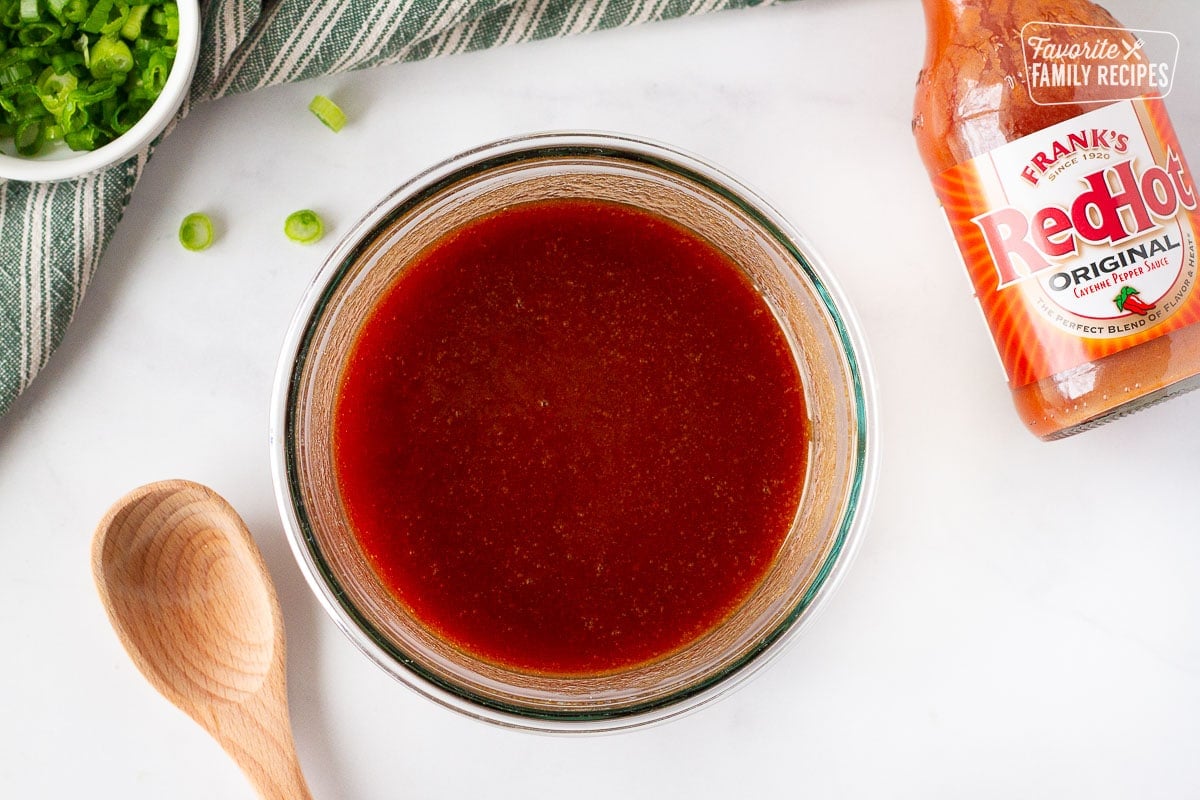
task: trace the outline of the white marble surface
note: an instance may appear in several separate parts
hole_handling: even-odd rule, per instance
[[[1200,796],[1200,532],[1194,505],[1200,478],[1200,395],[1193,394],[1072,440],[1044,445],[1025,433],[1016,417],[911,140],[908,116],[924,38],[918,3],[901,0],[807,0],[790,4],[481,53],[269,90],[197,108],[154,157],[60,353],[0,425],[0,797],[251,798],[251,789],[215,744],[141,680],[107,623],[90,579],[88,549],[94,525],[114,498],[146,481],[181,476],[208,483],[229,498],[249,522],[279,587],[290,641],[291,700],[296,738],[315,795],[320,798],[689,798],[797,796],[827,798],[1176,798]],[[772,200],[824,253],[862,319],[878,374],[884,460],[873,522],[857,562],[823,614],[802,639],[750,685],[695,715],[648,731],[597,738],[553,738],[505,731],[457,716],[397,684],[362,657],[322,613],[292,560],[275,510],[267,457],[267,411],[277,349],[299,296],[333,242],[375,201],[421,168],[470,146],[515,133],[564,127],[623,131],[672,143],[721,164]],[[1183,39],[1180,76],[1168,105],[1194,165],[1200,156],[1200,6],[1193,0],[1110,0],[1109,7],[1133,27],[1172,29]],[[332,228],[322,244],[304,249],[280,235],[283,216],[302,205],[319,209]],[[175,242],[178,220],[193,209],[210,213],[221,231],[211,251],[187,254]],[[336,97],[353,121],[336,137],[311,119],[304,106],[317,91]]]

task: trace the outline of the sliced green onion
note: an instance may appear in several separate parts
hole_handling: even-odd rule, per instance
[[[132,103],[114,103],[106,116],[109,126],[120,135],[131,129],[142,115],[142,110]]]
[[[86,108],[79,105],[68,93],[63,109],[56,116],[65,133],[71,133],[83,130],[88,126],[90,115]],[[78,150],[87,148],[74,148]]]
[[[19,12],[20,8],[18,3],[11,3],[6,6],[0,6],[3,12],[0,16],[0,23],[5,27],[14,29],[20,26],[21,22]]]
[[[23,26],[18,33],[18,40],[22,45],[36,47],[48,47],[61,39],[64,32],[63,26],[54,22],[32,22]]]
[[[316,95],[307,107],[322,123],[335,132],[340,131],[346,122],[345,114],[339,106],[327,97],[320,95]]]
[[[321,217],[312,210],[304,209],[292,213],[285,219],[284,230],[285,234],[290,240],[304,244],[311,244],[322,238],[324,231],[324,226]]]
[[[68,0],[64,6],[62,12],[63,17],[67,22],[80,23],[86,19],[88,12],[87,0]]]
[[[135,41],[141,36],[144,18],[151,7],[148,4],[132,5],[119,34],[124,38],[131,41]]]
[[[63,138],[68,147],[75,151],[90,151],[95,149],[104,142],[98,141],[97,129],[94,127],[84,127],[76,130],[66,132]]]
[[[203,213],[198,212],[188,214],[182,221],[179,229],[178,236],[181,245],[186,249],[192,251],[200,251],[209,247],[214,239],[214,230],[212,221],[209,216]]]
[[[26,120],[19,124],[14,134],[14,142],[18,153],[22,155],[31,155],[36,153],[41,147],[45,139],[45,134],[41,119],[34,118]]]
[[[81,106],[87,106],[99,102],[115,95],[119,87],[117,82],[110,80],[94,80],[85,87],[81,87],[71,92],[70,97]]]
[[[162,93],[176,57],[179,32],[179,9],[175,0],[0,0],[0,140],[6,140],[23,155],[36,155],[45,141],[61,141],[73,149],[96,149],[131,129]]]
[[[180,28],[180,21],[177,4],[173,3],[169,3],[164,6],[167,12],[166,23],[163,34],[168,41],[177,42],[179,38]]]
[[[149,21],[152,28],[160,36],[170,41],[177,41],[179,31],[179,17],[177,4],[172,2],[157,5],[149,14]]]
[[[145,64],[137,78],[137,86],[139,95],[144,91],[146,97],[152,99],[158,96],[164,87],[172,65],[175,54],[174,48],[161,48],[149,52],[144,60]]]
[[[33,117],[41,116],[47,114],[35,89],[31,84],[23,83],[7,87],[0,91],[0,108],[7,113],[14,128],[27,119]]]
[[[38,0],[20,0],[19,9],[19,19],[23,22],[31,22],[40,20],[40,12],[38,6]]]
[[[126,75],[133,66],[133,56],[127,44],[114,36],[104,36],[91,48],[91,57],[89,70],[94,78],[105,79]]]
[[[81,52],[74,51],[67,53],[57,53],[51,57],[50,64],[56,72],[63,73],[70,71],[75,67],[83,67],[83,57]]]
[[[57,118],[60,118],[72,91],[78,87],[78,78],[71,72],[59,72],[52,66],[48,66],[43,71],[35,86],[38,95],[46,109]]]
[[[111,15],[114,10],[114,0],[98,0],[92,7],[86,19],[81,23],[80,28],[84,31],[90,33],[101,33],[103,28],[110,24]]]
[[[32,69],[29,64],[22,62],[18,62],[7,66],[0,70],[0,87],[6,87],[19,84],[31,77],[33,73]]]

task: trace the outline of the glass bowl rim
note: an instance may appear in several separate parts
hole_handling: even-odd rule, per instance
[[[858,549],[871,511],[878,468],[878,430],[873,374],[859,324],[837,284],[807,239],[788,224],[781,214],[741,182],[709,162],[671,146],[628,135],[603,132],[550,131],[496,140],[443,160],[398,186],[362,216],[329,254],[308,287],[289,326],[277,367],[270,416],[270,454],[277,504],[292,551],[313,593],[342,633],[385,672],[425,697],[466,715],[507,727],[543,732],[597,732],[636,728],[688,713],[731,691],[777,656],[814,617],[842,579]],[[378,234],[415,205],[467,177],[517,163],[548,157],[606,157],[656,168],[696,184],[738,207],[794,260],[793,265],[812,286],[832,324],[839,352],[845,358],[856,426],[852,475],[833,543],[802,596],[783,619],[740,658],[721,671],[662,698],[612,709],[584,712],[535,709],[494,701],[433,675],[389,642],[348,599],[320,550],[306,516],[294,468],[293,414],[302,370],[317,322],[358,255],[377,240]]]

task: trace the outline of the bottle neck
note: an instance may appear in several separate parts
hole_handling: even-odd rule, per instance
[[[964,2],[963,0],[922,0],[927,25],[930,31],[943,30],[961,13]]]
[[[952,33],[956,28],[959,19],[970,0],[922,0],[926,24],[926,65],[932,64],[938,53],[948,45],[953,39]]]

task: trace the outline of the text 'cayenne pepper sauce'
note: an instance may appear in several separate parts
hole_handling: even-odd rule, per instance
[[[928,32],[926,61],[918,83],[913,124],[917,144],[947,216],[1008,377],[1018,413],[1031,431],[1047,441],[1068,436],[1198,386],[1200,371],[1200,293],[1197,289],[1198,189],[1161,100],[1165,68],[1150,62],[1141,40],[1100,7],[1085,0],[924,0]]]

